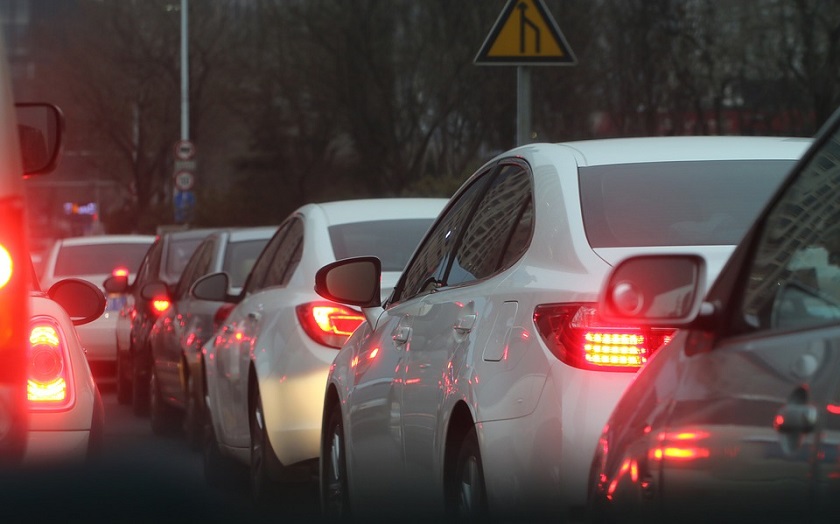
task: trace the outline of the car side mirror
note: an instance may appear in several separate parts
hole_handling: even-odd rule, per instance
[[[88,323],[100,317],[106,307],[106,299],[102,291],[93,283],[80,279],[68,278],[59,281],[51,286],[47,293],[48,297],[60,305],[67,313],[74,325],[80,325]]]
[[[201,300],[213,301],[220,302],[229,301],[228,291],[229,285],[229,276],[224,271],[203,276],[195,281],[189,291],[190,295]]]
[[[116,276],[111,276],[105,279],[103,283],[103,289],[110,294],[123,294],[127,292],[129,288],[128,280],[128,276],[124,275],[114,275]]]
[[[58,162],[63,143],[64,117],[60,110],[54,105],[42,103],[20,103],[15,105],[24,175],[32,175],[48,173],[54,170]]]
[[[665,326],[678,327],[689,323],[698,315],[705,290],[705,262],[702,257],[695,255],[647,255],[628,258],[617,265],[607,279],[600,298],[599,313],[604,319],[614,321],[624,321],[631,320],[653,326]]]
[[[147,301],[160,300],[158,299],[164,298],[169,299],[170,295],[168,287],[163,281],[153,281],[143,285],[140,289],[140,297]]]
[[[315,291],[323,297],[337,302],[364,307],[377,307],[381,305],[380,289],[381,283],[381,262],[379,258],[372,256],[345,258],[322,267],[316,274]]]

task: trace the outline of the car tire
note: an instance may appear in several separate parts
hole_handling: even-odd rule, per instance
[[[448,515],[456,521],[464,520],[479,521],[484,519],[488,513],[482,461],[475,428],[472,426],[461,442],[452,476],[447,484],[446,502]]]
[[[195,378],[189,374],[186,381],[185,402],[185,408],[183,426],[185,438],[191,449],[195,450],[199,450],[201,446],[204,423],[203,397],[202,392],[196,390]]]
[[[127,364],[127,358],[121,355],[118,349],[116,359],[116,392],[117,400],[120,405],[128,405],[132,403],[133,396],[130,367]]]
[[[251,460],[250,465],[250,484],[252,500],[257,506],[264,507],[272,503],[276,503],[280,494],[279,484],[272,477],[272,466],[276,461],[265,427],[263,407],[258,389],[254,394],[253,407],[249,418],[251,438],[250,451]]]
[[[149,414],[151,427],[154,434],[161,436],[175,434],[179,426],[179,417],[180,413],[173,407],[167,404],[162,397],[160,390],[160,385],[155,372],[152,368],[149,389]]]
[[[135,353],[132,363],[132,406],[134,414],[141,417],[149,415],[149,378],[142,376],[140,368],[141,368],[140,357]]]
[[[349,495],[346,466],[345,443],[341,413],[339,407],[334,407],[330,412],[324,430],[323,450],[322,448],[319,480],[321,508],[324,516],[330,518],[344,519],[350,517]]]

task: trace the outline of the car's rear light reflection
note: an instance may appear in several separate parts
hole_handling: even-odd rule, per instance
[[[583,303],[549,304],[537,306],[534,313],[534,321],[545,343],[555,356],[565,363],[578,368],[608,371],[635,371],[648,361],[654,352],[669,342],[675,333],[674,329],[644,328],[611,324],[601,320],[594,305]]]

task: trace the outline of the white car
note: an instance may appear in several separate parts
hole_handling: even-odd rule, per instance
[[[596,304],[601,284],[612,265],[629,255],[678,249],[705,255],[713,278],[795,161],[809,145],[808,139],[736,137],[674,137],[601,140],[523,146],[498,156],[473,175],[453,197],[413,256],[391,296],[380,307],[378,261],[369,257],[339,261],[319,270],[315,287],[324,298],[365,308],[367,320],[338,353],[329,375],[324,404],[320,478],[322,503],[327,514],[424,515],[539,517],[574,517],[586,503],[588,472],[601,429],[616,402],[641,365],[672,337],[673,330],[640,329],[633,325],[612,325],[599,321]]]
[[[155,239],[154,235],[100,235],[59,239],[54,244],[46,259],[40,280],[43,287],[48,288],[56,281],[71,277],[89,281],[102,289],[104,280],[117,272],[122,272],[133,278],[144,256]],[[118,316],[126,301],[126,296],[118,294],[109,294],[104,314],[94,321],[79,327],[78,332],[86,351],[87,358],[97,380],[101,382],[112,382],[115,378],[117,348],[115,335]]]
[[[251,491],[257,503],[271,496],[275,480],[313,480],[318,464],[323,393],[330,364],[347,337],[363,320],[362,311],[322,299],[313,289],[316,269],[339,258],[373,252],[383,258],[383,286],[392,286],[421,238],[445,204],[445,199],[368,199],[304,205],[286,218],[255,262],[242,291],[238,301],[220,329],[203,348],[206,377],[206,401],[212,425],[212,438],[205,447],[205,473],[211,483],[224,479],[229,459],[250,465]],[[225,300],[229,276],[221,272],[200,278],[192,287],[195,296],[205,300]]]
[[[89,367],[83,346],[75,329],[98,319],[104,311],[106,299],[99,287],[85,280],[70,278],[55,282],[45,293],[35,288],[31,291],[29,301],[30,317],[28,343],[27,405],[30,415],[26,451],[23,464],[30,465],[60,462],[83,462],[100,450],[104,428],[104,409],[99,390]]]

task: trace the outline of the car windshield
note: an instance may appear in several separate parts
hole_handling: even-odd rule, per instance
[[[132,273],[136,272],[142,260],[150,246],[143,243],[105,243],[101,244],[75,245],[63,245],[58,253],[54,270],[54,277],[65,277],[77,275],[110,274],[117,267],[125,267]]]
[[[410,257],[425,233],[432,224],[433,220],[424,218],[381,221],[370,221],[337,225],[329,227],[329,234],[336,258],[340,259],[357,256],[372,255],[377,256],[382,262],[382,271],[402,271]]]
[[[793,166],[794,160],[732,160],[647,163],[586,167],[580,169],[581,206],[586,234],[592,248],[658,246],[735,245],[741,240],[761,209]]]
[[[226,251],[222,269],[230,275],[230,287],[242,287],[255,261],[269,240],[267,238],[253,240],[232,242],[228,244]]]

